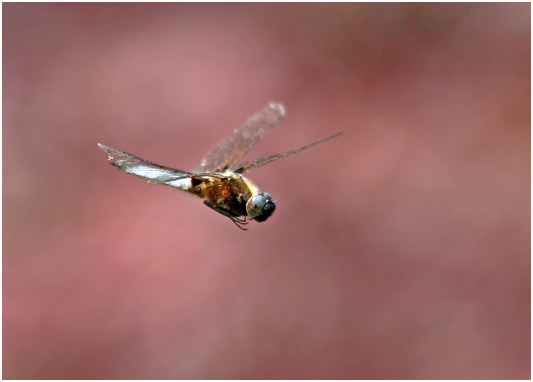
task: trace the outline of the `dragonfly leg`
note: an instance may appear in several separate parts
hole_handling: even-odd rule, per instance
[[[246,230],[248,229],[242,227],[242,225],[247,225],[249,222],[245,216],[241,218],[230,212],[222,208],[218,207],[211,203],[207,201],[204,201],[204,204],[215,211],[229,218],[236,226],[242,230]]]
[[[246,217],[241,218],[243,219],[235,218],[231,218],[230,216],[230,220],[239,228],[244,231],[245,231],[247,230],[248,229],[241,226],[246,225],[249,223],[246,219]]]

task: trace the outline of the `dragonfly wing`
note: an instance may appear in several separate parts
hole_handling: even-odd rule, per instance
[[[271,102],[265,107],[256,113],[251,117],[238,129],[231,135],[221,142],[203,158],[199,166],[195,169],[194,173],[203,173],[220,172],[233,166],[256,144],[261,140],[282,120],[285,115],[283,104]]]
[[[98,144],[99,148],[107,153],[110,164],[125,172],[145,179],[152,184],[162,184],[183,190],[188,190],[191,186],[191,174],[183,171],[155,164],[117,149],[106,146],[102,144]]]
[[[296,149],[280,154],[257,158],[253,160],[236,165],[232,170],[237,173],[244,173],[250,171],[255,168],[263,166],[271,162],[285,157],[299,152],[307,149],[319,144],[335,138],[343,134],[342,132],[334,135],[321,140],[317,141]]]

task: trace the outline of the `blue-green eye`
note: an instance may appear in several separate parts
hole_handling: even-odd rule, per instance
[[[262,193],[254,196],[249,200],[246,207],[248,216],[256,221],[260,222],[264,221],[271,216],[275,209],[275,205],[270,194],[266,193]]]
[[[256,195],[249,200],[247,204],[247,212],[249,216],[253,218],[259,216],[262,212],[265,205],[267,201],[266,197],[262,195]]]

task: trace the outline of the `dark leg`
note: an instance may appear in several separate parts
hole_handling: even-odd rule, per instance
[[[246,230],[248,229],[242,227],[242,225],[244,225],[248,224],[246,217],[240,218],[232,213],[228,211],[216,206],[208,201],[204,201],[204,204],[215,211],[229,218],[236,226],[242,230]]]

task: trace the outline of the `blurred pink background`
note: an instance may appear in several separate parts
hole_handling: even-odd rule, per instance
[[[292,379],[530,378],[530,4],[71,4],[6,4],[3,12],[3,378],[113,378]],[[277,210],[266,223],[251,223],[246,233],[193,197],[170,188],[151,186],[108,165],[96,142],[119,148],[155,162],[185,170],[193,170],[204,154],[270,100],[283,101],[288,116],[247,158],[283,152],[343,130],[343,137],[249,173],[251,180],[277,200]]]

